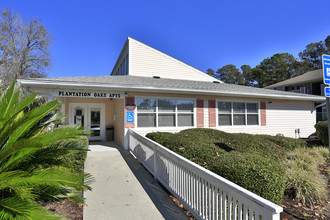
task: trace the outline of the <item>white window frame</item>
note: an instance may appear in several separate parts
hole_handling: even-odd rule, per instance
[[[189,98],[183,97],[185,98],[177,97],[161,96],[157,97],[153,96],[135,96],[135,99],[155,99],[156,101],[156,111],[154,112],[138,112],[137,106],[135,112],[136,124],[135,128],[139,130],[155,130],[153,129],[162,130],[182,130],[190,128],[196,128],[197,122],[196,123],[197,118],[196,107],[196,99],[194,98]],[[158,124],[158,113],[159,115],[158,106],[158,100],[161,99],[166,99],[175,100],[176,104],[175,112],[160,112],[160,114],[175,114],[175,126],[159,127]],[[178,114],[187,114],[189,113],[187,112],[178,112],[177,109],[177,100],[188,100],[193,101],[193,112],[188,112],[192,113],[193,117],[193,126],[178,126]],[[156,127],[139,127],[138,124],[138,113],[151,113],[156,114]]]
[[[216,102],[216,127],[219,128],[236,128],[259,127],[261,126],[261,123],[260,118],[261,120],[260,111],[260,101],[248,101],[244,100],[226,99],[217,99]],[[219,120],[218,103],[221,102],[231,102],[231,119],[232,125],[226,125],[220,126],[219,124]],[[233,116],[234,115],[233,108],[233,103],[245,103],[245,113],[235,113],[238,114],[245,114],[245,125],[234,125]],[[247,109],[247,103],[256,103],[258,108],[258,125],[247,125],[247,114],[248,116]],[[252,114],[254,113],[249,113]]]

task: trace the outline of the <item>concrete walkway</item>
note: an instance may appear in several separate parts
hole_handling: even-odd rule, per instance
[[[91,186],[93,191],[86,191],[84,194],[86,206],[84,208],[84,220],[100,220],[104,219],[108,220],[115,219],[122,220],[130,219],[139,220],[146,219],[150,220],[165,219],[188,219],[181,209],[170,199],[162,188],[144,168],[130,153],[117,146],[112,142],[98,142],[90,144],[90,150],[87,155],[87,159],[85,165],[85,172],[91,173],[96,180]]]

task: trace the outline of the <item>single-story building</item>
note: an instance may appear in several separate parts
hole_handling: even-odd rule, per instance
[[[122,50],[110,76],[76,77],[40,78],[21,80],[21,85],[31,91],[35,91],[52,99],[56,98],[63,103],[61,110],[66,117],[65,122],[71,124],[80,124],[94,131],[94,135],[89,140],[103,140],[112,139],[111,131],[113,131],[113,140],[119,145],[126,148],[128,144],[126,136],[127,129],[131,128],[142,134],[154,131],[160,131],[177,132],[184,129],[200,127],[217,129],[229,132],[236,132],[256,134],[267,134],[274,135],[279,134],[290,137],[297,137],[297,129],[299,129],[301,137],[307,137],[315,131],[314,126],[316,121],[314,101],[324,101],[325,97],[312,95],[249,87],[223,83],[201,71],[168,55],[129,37]]]
[[[324,89],[326,86],[323,82],[323,69],[320,69],[316,70],[310,71],[298,76],[264,87],[267,89],[271,89],[292,92],[307,94],[318,95],[324,96]],[[318,123],[318,121],[327,120],[327,109],[325,103],[326,102],[316,102],[316,119]]]

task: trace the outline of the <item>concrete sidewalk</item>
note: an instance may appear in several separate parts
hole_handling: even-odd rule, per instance
[[[153,220],[162,219],[189,219],[183,212],[166,194],[166,193],[147,171],[134,158],[130,153],[117,146],[112,142],[102,142],[89,145],[91,150],[87,155],[87,159],[85,165],[85,172],[91,173],[96,180],[91,186],[93,191],[87,191],[83,194],[86,199],[86,205],[84,208],[84,220],[119,219],[132,219],[136,220],[143,219]]]

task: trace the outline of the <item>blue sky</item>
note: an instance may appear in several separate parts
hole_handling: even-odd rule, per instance
[[[276,53],[288,52],[297,57],[307,44],[323,40],[330,34],[329,1],[323,0],[309,1],[305,0],[247,1],[225,1],[221,0],[213,1],[206,0],[202,1],[193,0],[187,1],[157,0],[149,1],[141,0],[129,1],[95,0],[91,1],[83,0],[58,0],[54,1],[46,0],[0,0],[0,9],[10,7],[27,19],[38,17],[49,31],[53,39],[51,49],[52,65],[48,72],[48,77],[109,75],[127,37],[130,36],[140,41],[204,71],[209,68],[217,69],[227,64],[233,64],[239,67],[244,64],[255,66],[265,58],[269,57]]]

